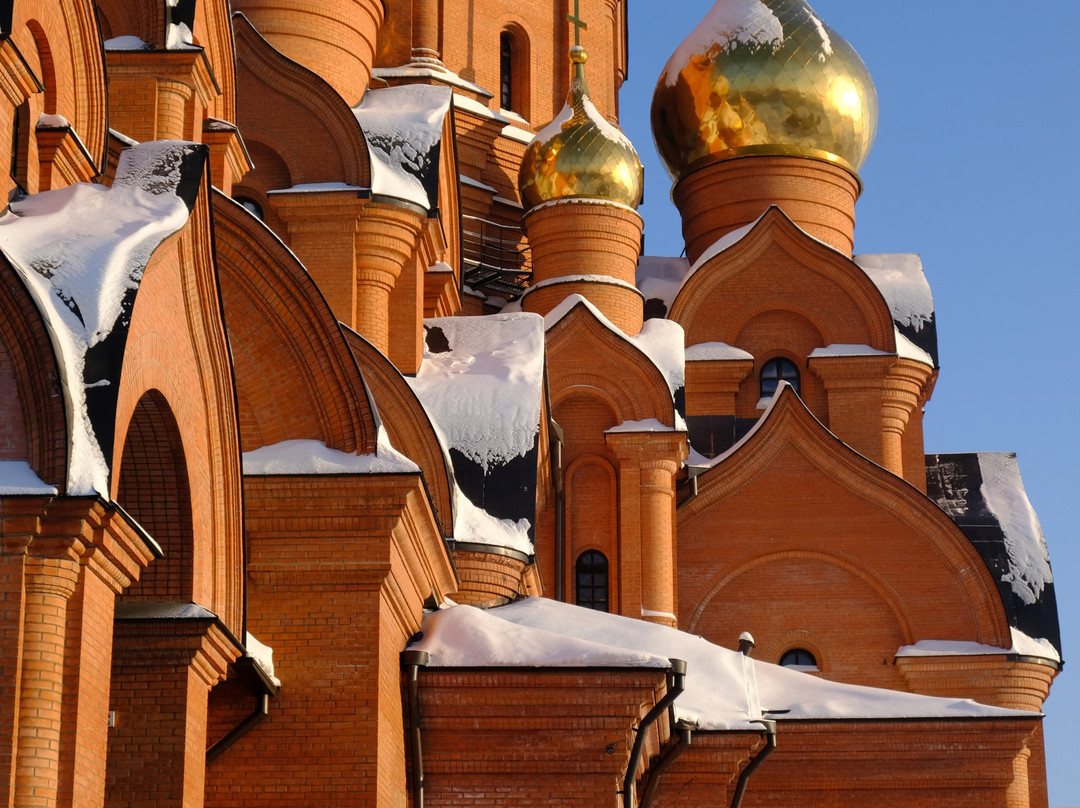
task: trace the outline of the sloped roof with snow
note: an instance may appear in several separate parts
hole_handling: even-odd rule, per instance
[[[685,690],[674,703],[678,716],[705,731],[749,730],[761,732],[755,720],[772,715],[779,720],[813,720],[1030,718],[1032,714],[980,705],[968,700],[932,697],[836,683],[760,661],[710,643],[700,637],[659,625],[540,598],[530,598],[486,611],[467,606],[453,606],[425,615],[421,640],[411,647],[430,653],[430,668],[596,668],[601,667],[666,668],[673,657],[687,661]]]
[[[913,254],[866,254],[852,256],[855,262],[875,284],[889,305],[895,326],[898,332],[932,358],[934,366],[938,366],[938,351],[934,304],[930,286],[925,276],[920,256]]]
[[[451,88],[423,85],[406,85],[369,90],[353,112],[365,136],[371,164],[371,192],[373,196],[381,196],[407,202],[429,211],[438,206],[438,182],[444,120],[451,107],[453,94]]]
[[[142,276],[155,248],[185,225],[199,191],[207,152],[204,145],[176,141],[159,141],[131,147],[122,151],[113,187],[81,183],[12,201],[9,212],[0,219],[0,248],[25,284],[47,325],[62,373],[69,433],[67,495],[109,494],[109,472],[119,377],[131,313]]]
[[[508,547],[531,555],[532,549],[529,537],[534,519],[536,474],[544,391],[544,321],[536,314],[510,313],[476,317],[454,317],[425,319],[425,346],[421,368],[409,383],[447,443],[459,491],[454,534],[456,541]]]
[[[928,494],[962,530],[976,547],[997,583],[1010,624],[1014,629],[1035,640],[1046,640],[1056,653],[1018,651],[1026,655],[1060,659],[1061,643],[1053,579],[1045,537],[1037,516],[1028,499],[1015,453],[963,453],[930,455],[926,457]]]

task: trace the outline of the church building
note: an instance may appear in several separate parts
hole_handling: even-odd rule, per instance
[[[803,0],[718,0],[670,57],[653,94],[652,127],[682,221],[684,256],[643,256],[642,163],[619,125],[619,90],[628,73],[626,0],[0,0],[0,141],[10,145],[0,246],[0,797],[13,808],[517,808],[684,808],[768,805],[1047,808],[1042,708],[1063,660],[1047,543],[1011,453],[926,455],[921,424],[939,373],[935,303],[917,254],[853,255],[856,204],[879,115],[872,77],[854,49]]]

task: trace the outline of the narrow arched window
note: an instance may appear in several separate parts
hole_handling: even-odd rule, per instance
[[[505,31],[500,34],[500,105],[502,109],[512,110],[515,99],[513,90],[514,84],[514,46],[512,34]]]
[[[784,667],[798,668],[805,670],[815,670],[818,668],[817,661],[813,653],[803,648],[792,648],[787,651],[780,657],[779,664]]]
[[[601,552],[594,550],[583,552],[578,558],[576,564],[576,601],[577,605],[587,608],[605,612],[609,611],[608,600],[609,565],[606,556]]]
[[[779,357],[770,360],[763,365],[760,374],[760,397],[770,397],[775,393],[780,381],[785,381],[792,385],[796,393],[800,392],[800,376],[799,371],[795,363],[785,358]]]

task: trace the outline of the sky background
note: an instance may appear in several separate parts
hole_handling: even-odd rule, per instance
[[[1066,662],[1080,651],[1080,549],[1070,513],[1078,497],[1080,432],[1074,413],[1080,381],[1069,353],[1078,319],[1077,200],[1080,189],[1080,102],[1076,101],[1080,54],[1068,37],[1080,28],[1080,5],[1073,0],[1045,0],[1039,3],[907,0],[902,4],[841,0],[813,0],[817,15],[855,47],[874,76],[881,114],[876,143],[861,174],[865,189],[856,209],[856,253],[920,253],[935,299],[941,372],[924,420],[926,452],[1016,451],[1029,497],[1040,517],[1050,547]],[[678,215],[669,200],[670,181],[656,154],[649,126],[649,108],[655,84],[667,59],[713,4],[711,0],[630,0],[630,76],[621,93],[621,123],[646,165],[646,254],[679,255],[683,248]],[[1053,686],[1045,722],[1051,806],[1080,806],[1080,778],[1075,767],[1080,726],[1080,669],[1068,664]]]

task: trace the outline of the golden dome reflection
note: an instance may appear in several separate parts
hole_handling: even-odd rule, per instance
[[[877,123],[877,97],[869,71],[853,48],[818,18],[805,0],[719,0],[670,59],[658,82],[652,105],[652,127],[658,150],[673,179],[709,163],[754,154],[806,156],[833,162],[855,173],[861,168],[873,144]]]
[[[597,199],[618,202],[636,209],[642,198],[643,170],[637,154],[628,138],[597,111],[589,96],[584,67],[587,55],[583,47],[575,46],[570,52],[572,79],[566,105],[555,120],[539,131],[526,150],[519,173],[519,184],[523,206],[527,210],[544,202],[569,198]]]

